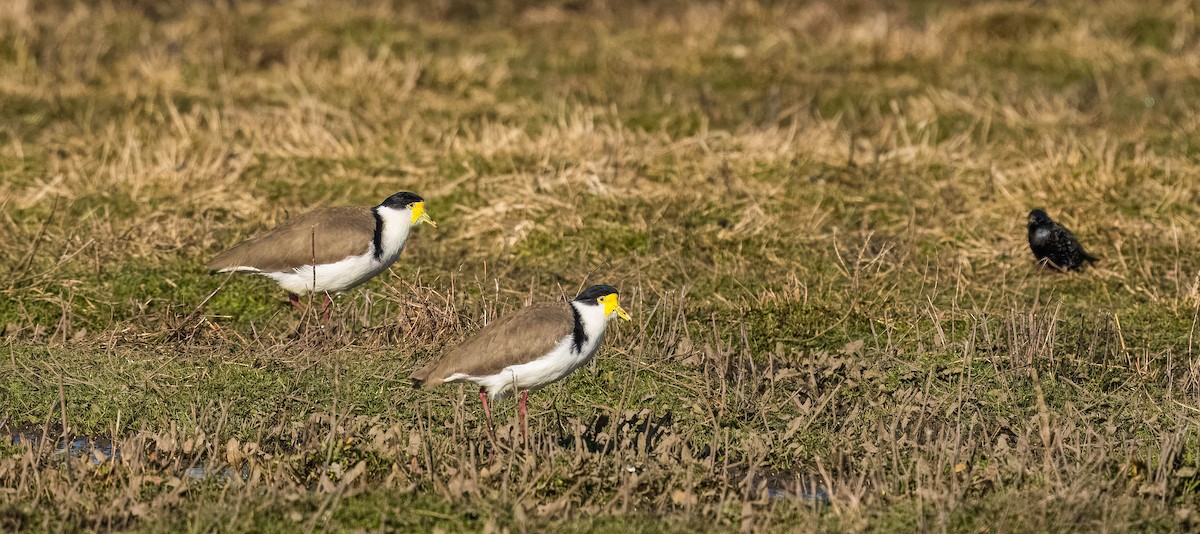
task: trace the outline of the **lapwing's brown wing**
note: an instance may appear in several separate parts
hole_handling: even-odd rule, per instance
[[[358,206],[344,206],[319,209],[288,220],[276,227],[241,243],[217,255],[208,265],[209,271],[218,272],[245,268],[265,272],[288,272],[306,265],[334,263],[348,257],[366,253],[374,236],[376,221],[370,207]]]
[[[496,374],[508,366],[532,361],[550,352],[559,341],[573,332],[575,321],[569,304],[562,303],[527,307],[496,319],[487,325],[475,335],[411,375],[415,387],[432,387],[442,383],[446,378],[459,373],[472,376],[484,376]]]

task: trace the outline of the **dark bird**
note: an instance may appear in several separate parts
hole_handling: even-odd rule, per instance
[[[1094,263],[1099,260],[1085,251],[1076,238],[1067,228],[1052,220],[1043,209],[1034,209],[1028,215],[1028,240],[1032,251],[1039,262],[1055,269],[1062,271],[1079,270],[1085,262]]]

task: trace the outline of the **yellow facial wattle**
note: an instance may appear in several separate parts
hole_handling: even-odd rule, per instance
[[[424,222],[436,228],[436,224],[429,216],[425,210],[424,202],[416,202],[410,205],[413,214],[412,217],[412,222],[414,225],[420,222]]]
[[[610,294],[600,299],[604,306],[604,312],[606,317],[610,316],[615,311],[619,317],[627,321],[631,320],[631,317],[619,304],[618,294]]]

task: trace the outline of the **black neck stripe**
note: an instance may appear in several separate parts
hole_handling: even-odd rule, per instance
[[[382,233],[384,222],[382,217],[379,213],[377,207],[372,209],[375,221],[375,227],[372,239],[372,242],[374,246],[373,256],[376,261],[380,261],[382,257]]]
[[[573,351],[577,353],[582,351],[583,347],[587,340],[587,335],[584,329],[582,318],[580,313],[574,305],[569,305],[573,314],[574,324],[572,336]]]

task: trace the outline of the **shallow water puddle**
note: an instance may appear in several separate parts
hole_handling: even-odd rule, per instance
[[[53,456],[64,456],[68,454],[76,458],[87,456],[95,463],[100,463],[119,455],[119,451],[115,450],[113,443],[108,438],[94,438],[87,436],[55,437],[39,428],[17,428],[4,430],[9,434],[11,445],[27,445],[32,448],[38,448],[44,440],[53,439]]]
[[[88,458],[96,464],[120,458],[121,453],[108,438],[75,435],[65,438],[44,432],[40,427],[8,428],[0,427],[0,431],[9,435],[11,444],[36,449],[45,441],[52,440],[54,449],[51,454],[56,457],[62,457],[68,455],[73,458]],[[183,476],[188,479],[199,481],[213,479],[223,483],[238,475],[231,467],[211,468],[201,461],[183,470]],[[249,475],[247,468],[240,475],[244,481]]]
[[[747,477],[747,472],[743,469],[731,469],[728,474],[732,480],[741,480],[753,490],[763,491],[771,501],[796,499],[817,502],[827,502],[830,498],[828,491],[818,480],[816,475],[805,473],[783,472],[772,472],[765,474],[757,474]]]
[[[243,467],[239,473],[230,467],[218,468],[210,468],[202,463],[198,464],[188,468],[184,471],[184,476],[189,479],[197,481],[202,481],[211,479],[222,483],[226,482],[239,475],[243,481],[249,479],[249,467]]]

